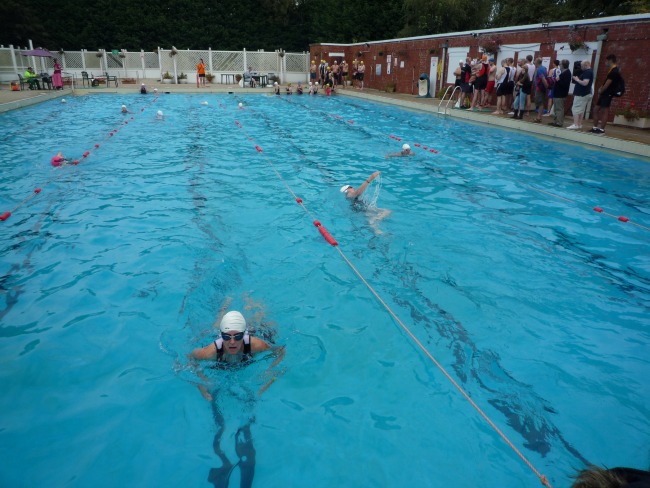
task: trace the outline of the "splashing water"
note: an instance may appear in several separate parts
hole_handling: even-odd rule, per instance
[[[369,187],[372,186],[372,196],[369,196],[370,192],[368,188],[364,193],[362,199],[367,208],[377,208],[377,203],[381,190],[382,184],[381,173],[369,184]]]

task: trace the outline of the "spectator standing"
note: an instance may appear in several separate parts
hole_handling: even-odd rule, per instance
[[[62,70],[57,58],[54,58],[54,65],[52,79],[52,83],[55,90],[61,90],[63,87],[62,74]]]
[[[585,60],[581,62],[581,68],[582,72],[579,77],[574,75],[572,78],[575,83],[572,111],[574,123],[566,129],[573,130],[578,130],[582,129],[582,124],[585,112],[591,102],[592,96],[593,74],[590,61]]]
[[[197,88],[200,88],[201,86],[205,87],[206,85],[206,75],[205,70],[206,66],[202,57],[197,65]]]
[[[537,58],[534,63],[536,68],[534,83],[534,90],[535,88],[534,98],[536,110],[536,116],[533,122],[540,123],[545,104],[545,100],[548,89],[548,83],[547,78],[548,72],[545,66],[542,65],[542,58]]]
[[[569,69],[569,61],[565,59],[560,62],[560,73],[558,76],[553,89],[554,93],[553,113],[554,121],[549,124],[558,127],[563,127],[565,110],[565,101],[570,89],[571,79],[571,73]]]
[[[544,114],[544,116],[552,116],[552,111],[553,101],[555,94],[555,84],[558,80],[562,70],[560,68],[560,60],[553,60],[554,67],[550,71],[549,76],[552,80],[552,84],[549,89],[548,94],[548,102],[547,109]]]
[[[611,54],[606,57],[606,64],[609,69],[605,83],[599,88],[598,92],[599,96],[595,107],[593,116],[594,126],[590,132],[600,134],[605,134],[605,127],[608,121],[609,109],[611,105],[613,98],[619,89],[619,86],[622,79],[617,63],[617,59],[615,55]]]

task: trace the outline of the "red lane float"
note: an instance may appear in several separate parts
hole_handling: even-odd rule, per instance
[[[262,151],[262,150],[259,145],[256,145],[255,147],[257,151],[261,153]]]
[[[415,143],[414,146],[417,147],[421,147],[421,144],[417,143]]]
[[[94,144],[96,145],[93,147],[98,148],[101,146],[99,144]]]
[[[338,243],[333,237],[321,224],[318,220],[314,220],[313,223],[317,228],[321,234],[328,243],[333,246],[337,246],[339,244]]]
[[[597,212],[602,213],[603,211],[603,209],[599,207],[594,207],[593,210]]]
[[[629,218],[628,218],[624,216],[619,216],[618,219],[619,221],[624,222],[629,222]]]
[[[34,194],[35,193],[37,194],[41,192],[41,188],[37,188],[34,190]]]
[[[85,158],[89,156],[90,152],[88,151],[87,151],[83,153],[82,157]]]
[[[7,212],[9,211],[2,213],[0,216],[0,221],[5,221],[11,216],[11,212]]]
[[[303,202],[303,201],[299,196],[298,198],[297,196],[296,201],[298,204],[302,204]]]

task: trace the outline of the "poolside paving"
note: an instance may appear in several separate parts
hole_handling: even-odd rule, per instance
[[[360,98],[382,102],[431,113],[443,117],[447,116],[464,120],[538,135],[558,140],[583,144],[621,152],[650,159],[650,130],[645,130],[607,124],[606,135],[591,134],[592,120],[585,121],[583,131],[572,131],[547,125],[553,118],[544,116],[542,124],[532,123],[532,117],[522,120],[516,120],[504,115],[492,115],[492,109],[477,112],[450,108],[444,114],[445,102],[432,98],[419,98],[414,95],[398,93],[389,93],[373,89],[360,90],[349,88],[337,90],[339,95]],[[2,84],[0,88],[0,113],[51,99],[92,94],[120,93],[124,94],[139,93],[140,84],[121,85],[117,88],[113,87],[77,88],[73,92],[68,88],[61,91],[42,90],[10,91],[8,85]],[[195,84],[164,84],[156,80],[143,80],[150,92],[157,87],[159,93],[203,93],[208,94],[233,92],[240,93],[272,93],[272,88],[241,88],[237,85],[221,84],[211,84],[203,88],[197,88]],[[573,121],[570,115],[565,118],[567,127]]]

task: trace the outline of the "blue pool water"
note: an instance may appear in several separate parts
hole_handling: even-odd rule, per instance
[[[326,243],[287,190],[287,184],[340,243],[340,248],[406,325],[553,486],[569,486],[569,476],[586,462],[648,468],[650,424],[650,318],[650,231],[636,225],[650,226],[650,166],[644,161],[347,98],[204,95],[148,97],[103,95],[70,98],[0,115],[3,178],[0,187],[0,213],[13,208],[40,186],[44,189],[1,224],[0,381],[0,486],[209,486],[209,473],[222,465],[212,446],[217,429],[212,408],[195,386],[203,382],[213,391],[224,422],[219,447],[234,465],[244,426],[249,426],[255,451],[254,487],[297,486],[539,486],[535,475],[506,445],[392,319],[333,248]],[[251,366],[230,373],[206,368],[207,382],[198,377],[184,355],[212,339],[211,324],[227,296],[249,317],[263,309],[265,328],[287,350],[271,389],[256,397],[272,358],[263,356]],[[338,190],[344,184],[358,185],[375,170],[383,171],[377,206],[393,212],[385,220],[371,225],[372,212],[354,212]],[[52,169],[49,158],[60,150],[73,159],[100,144],[80,165]],[[386,158],[405,142],[416,149],[416,158]],[[592,211],[594,205],[631,220],[628,224]],[[239,486],[240,469],[232,470],[229,487]],[[124,116],[118,110],[123,102],[135,113]],[[414,143],[437,149],[438,155],[414,147]],[[154,119],[157,109],[166,113],[164,122]]]

